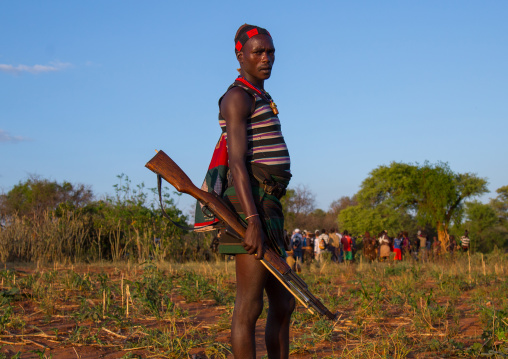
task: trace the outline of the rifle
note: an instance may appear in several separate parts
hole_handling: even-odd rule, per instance
[[[188,194],[200,201],[205,206],[218,218],[225,224],[227,233],[241,240],[245,236],[246,230],[246,225],[238,216],[214,191],[210,193],[197,188],[183,171],[170,157],[161,150],[144,166],[163,178],[172,185],[180,192]],[[314,314],[316,312],[332,320],[336,319],[337,315],[332,313],[308,290],[308,286],[297,274],[293,272],[288,264],[271,248],[265,246],[265,251],[264,258],[259,261],[297,298],[304,307]]]

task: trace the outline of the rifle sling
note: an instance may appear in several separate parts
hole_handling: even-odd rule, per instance
[[[162,191],[161,186],[162,182],[162,178],[160,174],[157,174],[158,191],[159,197],[160,206],[162,211],[163,216],[170,220],[175,226],[183,230],[188,231],[194,231],[194,230],[203,228],[208,226],[209,225],[205,225],[197,227],[184,226],[176,222],[167,214],[163,204],[162,195]]]

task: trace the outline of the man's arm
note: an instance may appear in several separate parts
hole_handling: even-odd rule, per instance
[[[249,254],[257,254],[257,259],[263,259],[263,245],[265,241],[265,235],[262,225],[254,200],[252,192],[250,179],[246,165],[246,160],[248,148],[247,131],[247,119],[251,114],[253,107],[253,98],[242,89],[236,87],[228,91],[222,100],[220,106],[221,113],[226,121],[229,165],[233,178],[234,187],[239,200],[246,217],[253,216],[248,219],[248,225],[243,244],[244,247]]]

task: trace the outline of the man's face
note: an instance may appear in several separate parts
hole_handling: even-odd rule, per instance
[[[255,79],[264,80],[269,78],[271,74],[271,70],[275,59],[275,49],[271,37],[264,35],[256,35],[246,42],[241,52],[238,53],[237,57],[245,74],[251,76]]]

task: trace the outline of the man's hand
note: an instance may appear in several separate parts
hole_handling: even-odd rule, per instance
[[[261,221],[258,215],[248,219],[248,225],[245,236],[244,240],[242,244],[246,251],[250,254],[254,254],[258,260],[262,260],[264,253],[264,245],[266,240]]]

